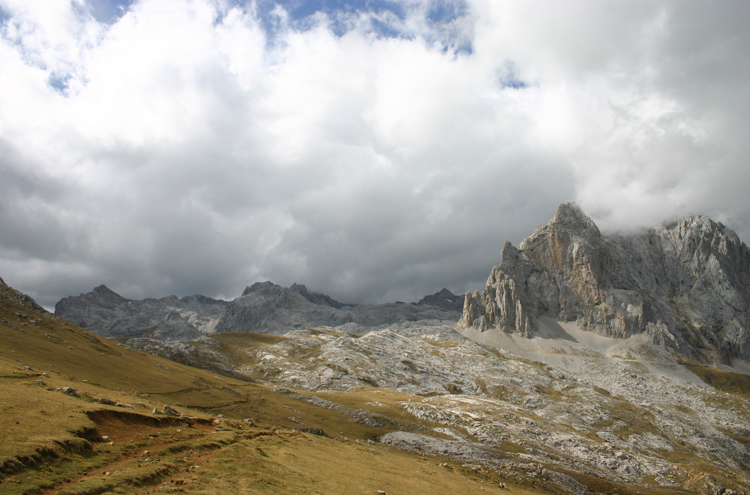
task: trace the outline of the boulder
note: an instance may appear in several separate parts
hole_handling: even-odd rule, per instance
[[[165,405],[163,409],[163,414],[168,415],[166,416],[182,417],[183,415],[169,405]]]
[[[62,391],[66,393],[75,397],[79,397],[79,393],[74,388],[67,386],[63,387],[62,386]]]

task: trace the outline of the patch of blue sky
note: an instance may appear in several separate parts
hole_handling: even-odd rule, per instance
[[[68,96],[69,82],[72,76],[69,74],[61,74],[51,73],[48,77],[47,84],[54,89],[60,94],[64,96]]]
[[[289,14],[292,21],[298,21],[306,18],[319,12],[327,14],[333,18],[341,14],[351,14],[372,13],[379,14],[386,11],[391,13],[402,20],[405,18],[406,13],[402,5],[396,2],[385,0],[359,0],[355,1],[349,0],[279,0],[275,1],[261,0],[258,4],[269,3],[282,6]]]
[[[0,25],[4,25],[11,17],[0,5]]]
[[[517,73],[516,65],[512,62],[508,60],[498,72],[498,82],[502,89],[508,89],[517,90],[529,87],[529,83],[521,79]]]
[[[468,7],[464,0],[433,0],[425,10],[420,5],[384,0],[259,0],[253,5],[271,44],[281,30],[287,26],[293,29],[303,31],[317,26],[317,14],[325,14],[328,20],[328,28],[339,37],[354,29],[363,29],[378,37],[412,39],[417,35],[424,36],[428,42],[441,44],[444,50],[459,53],[472,53],[471,41],[456,35],[455,23],[468,14]],[[415,33],[408,29],[405,20],[416,13],[425,16],[425,24],[431,29],[431,33]],[[281,23],[277,15],[279,6],[286,12],[288,25]],[[235,0],[235,5],[242,5],[241,1]],[[363,19],[367,22],[355,22]]]
[[[387,38],[411,38],[414,36],[410,33],[404,32],[392,24],[373,16],[370,20],[370,26],[373,33],[380,37]]]
[[[127,12],[134,0],[86,0],[85,7],[87,10],[98,22],[108,24],[113,24],[123,16]]]
[[[465,36],[461,36],[460,29],[456,29],[456,25],[461,19],[469,14],[469,8],[466,2],[462,0],[433,0],[429,5],[425,18],[431,27],[441,34],[438,37],[443,44],[443,50],[446,52],[452,52],[456,54],[469,54],[473,53],[473,48],[470,39]]]
[[[511,79],[509,80],[505,80],[501,81],[503,88],[518,89],[522,89],[528,87],[527,83],[519,79]]]
[[[269,39],[273,39],[279,32],[280,25],[277,10],[280,6],[286,13],[289,26],[294,29],[304,31],[318,24],[312,20],[320,13],[325,14],[329,20],[329,29],[338,36],[342,36],[352,29],[355,24],[350,19],[364,15],[371,14],[371,18],[380,17],[387,13],[400,20],[405,18],[406,13],[403,7],[398,3],[384,0],[362,0],[358,1],[344,0],[258,0],[255,4],[255,10]],[[401,35],[401,31],[383,22],[370,23],[374,32],[380,36],[397,37]],[[235,0],[237,6],[243,3]]]
[[[433,24],[446,24],[454,21],[464,16],[468,13],[468,6],[465,2],[459,1],[460,2],[441,0],[435,0],[430,5],[426,17]]]

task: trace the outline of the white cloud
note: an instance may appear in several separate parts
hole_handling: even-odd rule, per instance
[[[750,233],[747,169],[747,35],[739,19],[747,18],[745,3],[641,2],[470,2],[446,23],[429,21],[430,2],[404,2],[404,14],[330,11],[299,22],[277,6],[274,31],[268,35],[254,3],[245,10],[212,0],[137,2],[112,24],[98,23],[79,2],[0,2],[6,17],[0,49],[0,228],[0,273],[7,282],[38,297],[45,305],[103,282],[131,297],[194,293],[235,297],[244,286],[266,277],[284,285],[297,281],[346,301],[410,300],[446,286],[456,291],[480,287],[506,239],[517,242],[552,216],[558,203],[575,200],[606,229],[628,229],[684,214],[706,213],[736,228],[745,240]],[[403,36],[384,36],[383,25]]]

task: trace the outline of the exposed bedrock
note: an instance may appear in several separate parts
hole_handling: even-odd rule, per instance
[[[750,251],[732,230],[704,216],[694,216],[636,234],[603,236],[593,221],[573,203],[560,205],[554,219],[538,228],[516,248],[507,242],[503,248],[500,265],[493,268],[483,292],[467,293],[458,329],[472,327],[484,331],[495,329],[528,337],[537,329],[536,319],[542,314],[564,321],[576,321],[581,328],[606,336],[624,338],[637,334],[647,333],[653,343],[663,345],[700,361],[729,362],[733,358],[750,359]]]

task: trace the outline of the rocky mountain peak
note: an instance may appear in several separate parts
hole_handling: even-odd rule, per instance
[[[241,296],[245,296],[255,292],[267,291],[275,289],[281,287],[269,281],[262,282],[256,282],[251,286],[247,286],[242,293]]]
[[[430,305],[440,307],[449,310],[462,311],[464,303],[464,297],[462,296],[456,295],[446,288],[444,288],[433,294],[426,296],[417,302],[416,305],[419,306]]]
[[[86,294],[81,294],[78,298],[68,297],[64,298],[57,303],[55,307],[55,314],[63,313],[71,309],[71,305],[76,305],[79,299],[85,300],[89,304],[104,308],[112,309],[128,302],[129,300],[114,292],[103,284],[96,287],[90,292]]]
[[[483,293],[467,294],[460,328],[474,327],[482,331],[497,330],[529,336],[537,330],[537,318],[547,316],[563,321],[576,321],[581,328],[610,337],[626,338],[636,334],[648,334],[653,342],[668,345],[684,355],[705,361],[726,362],[734,358],[750,359],[750,252],[731,229],[704,216],[691,217],[638,234],[626,236],[602,236],[595,224],[574,204],[560,205],[554,219],[537,229],[516,248],[508,243],[503,247],[500,265],[492,269]]]
[[[308,301],[314,304],[324,306],[328,306],[339,309],[343,308],[346,304],[341,303],[327,295],[308,291],[305,285],[293,283],[289,288],[291,292],[299,294]]]
[[[670,226],[662,226],[657,229],[660,235],[668,239],[679,250],[677,254],[683,262],[689,263],[696,269],[704,266],[713,256],[723,264],[741,261],[745,258],[748,248],[731,229],[704,216],[700,215],[683,219]],[[737,274],[747,273],[747,270],[741,270]]]
[[[560,205],[553,219],[547,224],[551,227],[568,230],[581,233],[586,232],[597,236],[601,235],[598,228],[591,218],[588,217],[577,204],[571,202]]]
[[[61,299],[55,306],[55,314],[91,331],[107,337],[133,337],[147,335],[165,340],[178,340],[194,338],[211,331],[226,302],[202,296],[189,296],[179,299],[174,295],[158,299],[131,300],[121,296],[104,285],[100,285],[88,293]]]

